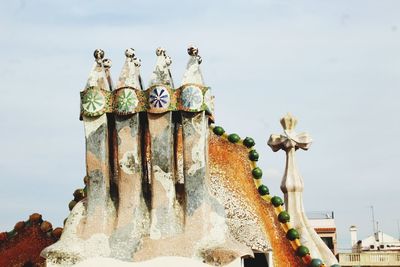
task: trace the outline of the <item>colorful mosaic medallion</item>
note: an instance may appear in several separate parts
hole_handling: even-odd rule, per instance
[[[104,95],[103,94],[100,90],[92,89],[88,89],[84,94],[82,101],[82,106],[85,113],[91,114],[95,114],[103,110],[106,104],[106,100]]]
[[[168,88],[166,88],[162,86],[158,86],[154,88],[153,88],[150,93],[149,96],[149,103],[152,108],[168,108],[170,103],[170,95],[167,89]]]
[[[203,96],[202,91],[199,87],[195,86],[189,86],[185,88],[184,88],[181,95],[181,99],[183,107],[192,110],[197,110],[201,108],[203,103]]]
[[[122,113],[127,113],[134,112],[134,111],[137,106],[139,102],[139,101],[135,92],[135,90],[127,88],[126,89],[122,89],[118,91],[116,101],[116,108],[117,112]]]

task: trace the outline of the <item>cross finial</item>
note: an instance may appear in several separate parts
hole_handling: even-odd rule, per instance
[[[280,122],[284,130],[284,134],[272,134],[268,140],[268,144],[274,152],[275,152],[281,149],[287,151],[294,147],[296,150],[300,148],[304,150],[308,150],[311,145],[312,140],[308,133],[304,133],[304,132],[297,134],[294,130],[297,124],[297,119],[288,113],[282,118],[281,118]]]
[[[275,152],[281,149],[286,152],[286,165],[280,188],[284,194],[286,210],[291,214],[292,227],[296,229],[300,234],[302,238],[302,243],[307,246],[312,254],[323,259],[330,266],[337,263],[336,259],[329,249],[318,236],[310,225],[304,211],[303,198],[304,182],[297,167],[295,156],[295,151],[300,148],[300,149],[307,150],[311,146],[312,140],[308,133],[303,132],[298,134],[294,131],[298,120],[289,113],[282,118],[281,118],[280,122],[284,130],[284,134],[272,134],[268,140],[268,144],[272,149]]]

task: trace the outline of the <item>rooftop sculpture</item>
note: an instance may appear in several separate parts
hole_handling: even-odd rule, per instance
[[[288,114],[282,118],[280,122],[284,130],[284,134],[272,134],[269,139],[268,144],[274,152],[281,150],[286,151],[286,165],[284,174],[281,185],[281,189],[284,194],[285,203],[287,211],[291,214],[293,227],[300,233],[302,243],[307,246],[312,254],[324,259],[326,263],[333,264],[337,263],[337,260],[329,249],[315,231],[310,225],[304,210],[303,199],[304,181],[298,170],[295,157],[295,153],[297,149],[308,150],[312,142],[311,137],[306,133],[296,133],[295,128],[297,124],[297,119],[290,114]]]
[[[291,117],[285,117],[282,121],[285,131],[284,135],[272,135],[269,144],[274,151],[283,149],[288,153],[286,173],[281,187],[285,194],[285,202],[292,217],[284,209],[282,199],[277,196],[271,197],[267,186],[262,184],[262,171],[256,164],[259,158],[253,138],[241,138],[236,134],[227,134],[222,127],[214,125],[214,99],[210,88],[204,82],[200,67],[202,61],[197,48],[188,48],[189,60],[180,86],[176,88],[170,70],[172,61],[163,48],[156,49],[157,60],[147,90],[143,86],[140,70],[140,62],[132,48],[125,51],[126,60],[115,87],[110,75],[111,61],[104,58],[104,52],[98,48],[94,53],[95,60],[86,85],[81,94],[81,106],[80,117],[84,124],[86,144],[86,188],[79,191],[70,205],[71,211],[65,223],[60,240],[42,251],[47,266],[69,266],[96,257],[110,258],[128,262],[139,262],[162,256],[178,256],[188,258],[214,266],[227,265],[240,258],[253,257],[255,252],[269,255],[269,266],[337,266],[333,256],[321,248],[323,244],[311,233],[304,217],[301,197],[303,184],[292,165],[295,149],[300,148],[307,149],[310,143],[308,135],[296,135],[293,131],[295,120]]]

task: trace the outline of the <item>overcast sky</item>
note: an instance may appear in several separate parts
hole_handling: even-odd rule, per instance
[[[372,233],[370,205],[374,206],[380,229],[398,238],[400,180],[400,118],[400,1],[319,1],[257,0],[235,1],[109,1],[0,0],[0,130],[0,219],[0,231],[10,230],[18,220],[25,220],[32,212],[39,212],[56,226],[61,226],[64,218],[68,216],[68,204],[75,189],[82,187],[85,172],[83,124],[79,121],[79,91],[83,89],[93,61],[92,51],[101,47],[113,61],[112,73],[115,81],[121,69],[126,48],[133,47],[142,61],[142,74],[146,84],[156,59],[154,50],[160,45],[166,48],[173,61],[172,70],[176,85],[180,84],[187,59],[186,47],[196,43],[203,58],[202,68],[206,83],[213,88],[216,99],[216,124],[223,126],[228,132],[253,137],[261,157],[260,164],[266,174],[265,182],[272,193],[281,195],[279,187],[284,168],[284,152],[273,153],[266,143],[270,134],[283,132],[278,121],[288,111],[299,119],[297,130],[309,132],[315,141],[309,151],[297,151],[299,166],[305,182],[304,202],[307,211],[334,211],[338,228],[339,248],[348,248],[350,244],[349,225],[359,226],[359,240]]]

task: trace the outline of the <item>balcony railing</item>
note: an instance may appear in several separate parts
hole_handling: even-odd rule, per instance
[[[367,252],[365,253],[339,253],[339,264],[342,266],[400,266],[400,252],[383,252],[385,253],[379,252]]]

